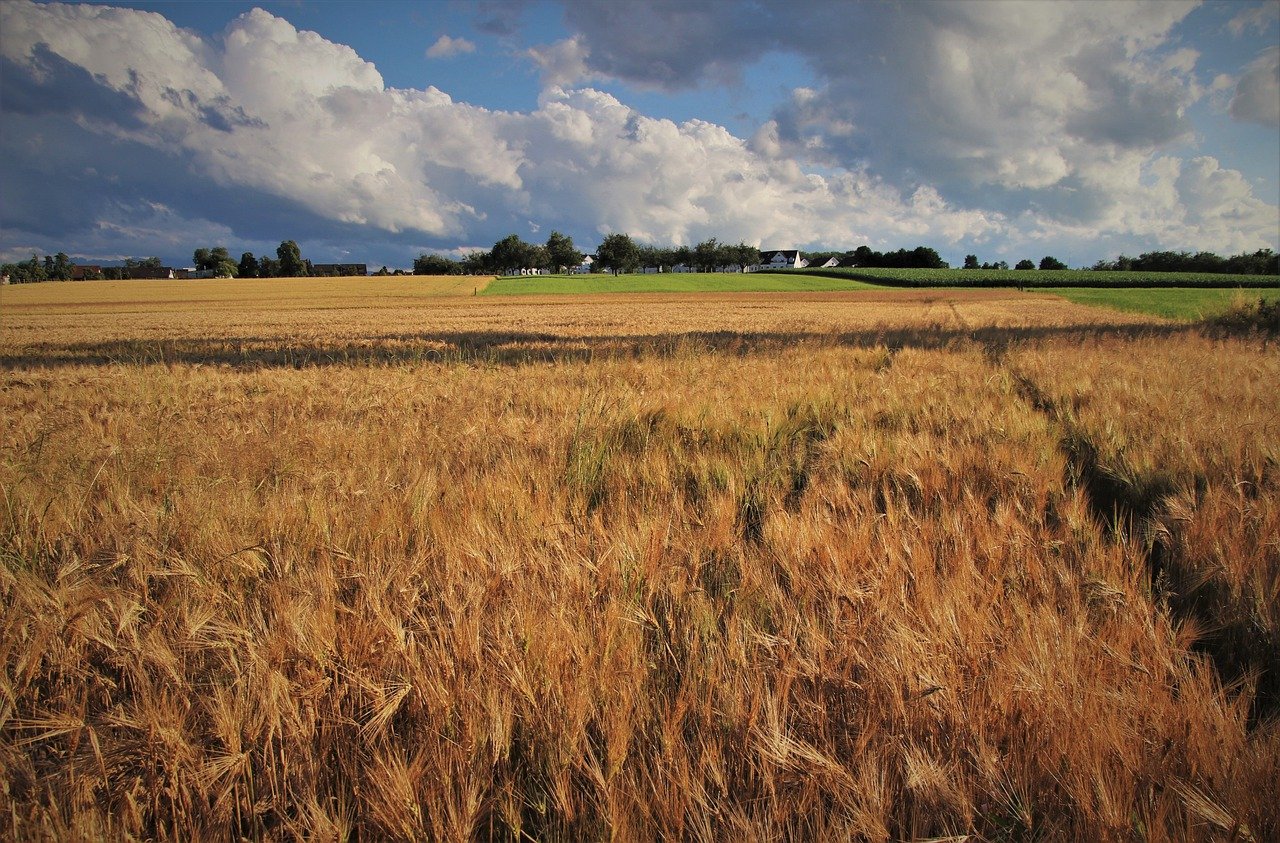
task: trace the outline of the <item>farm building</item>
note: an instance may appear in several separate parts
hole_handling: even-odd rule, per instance
[[[172,280],[177,277],[176,270],[170,267],[135,266],[137,267],[126,268],[125,272],[128,277],[133,280]]]
[[[805,266],[798,250],[790,249],[788,250],[761,250],[761,269],[798,268]]]
[[[71,268],[71,280],[82,280],[103,278],[102,266],[98,265],[86,265],[73,265]]]

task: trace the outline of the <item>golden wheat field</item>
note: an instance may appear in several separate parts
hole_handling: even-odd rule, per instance
[[[1262,338],[1212,338],[1190,327],[1005,291],[597,297],[514,301],[369,279],[366,287],[298,286],[262,303],[195,284],[146,300],[146,286],[47,285],[0,291],[0,826],[11,839],[520,840],[1277,840],[1280,831],[1280,354]]]

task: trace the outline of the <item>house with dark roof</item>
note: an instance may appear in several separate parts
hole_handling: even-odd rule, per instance
[[[103,274],[101,265],[87,265],[73,265],[71,268],[71,280],[80,280],[97,279],[102,278]]]
[[[836,267],[839,265],[839,261],[835,257],[831,257],[824,261],[818,260],[811,262],[804,262],[804,268],[827,268]]]
[[[760,269],[802,268],[803,264],[799,250],[792,249],[790,250],[760,250],[761,258]]]
[[[128,277],[133,280],[171,280],[177,277],[174,269],[169,267],[134,266],[125,270]]]

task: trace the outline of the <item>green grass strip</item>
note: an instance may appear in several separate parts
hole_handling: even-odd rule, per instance
[[[1116,310],[1149,314],[1171,319],[1194,320],[1221,314],[1235,303],[1252,302],[1261,298],[1270,301],[1280,300],[1280,287],[1244,291],[1240,290],[1200,288],[1164,288],[1146,289],[1124,288],[1043,288],[1036,291],[1057,295],[1076,303],[1110,308]]]
[[[1265,276],[1183,272],[1141,272],[1072,270],[889,269],[881,268],[832,268],[815,270],[793,270],[795,274],[819,275],[823,277],[850,278],[876,284],[904,287],[1006,287],[1046,288],[1075,287],[1100,288],[1150,288],[1183,287],[1236,289],[1280,287],[1280,276],[1270,275]]]

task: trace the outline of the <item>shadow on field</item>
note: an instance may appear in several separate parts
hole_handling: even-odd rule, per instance
[[[393,365],[411,363],[473,363],[499,365],[678,356],[703,353],[737,355],[779,351],[796,346],[907,349],[941,349],[972,342],[998,353],[1006,346],[1048,339],[1086,340],[1172,336],[1196,331],[1196,326],[1184,324],[1093,324],[1087,326],[960,328],[871,329],[847,332],[690,332],[677,334],[566,336],[549,333],[492,331],[384,333],[332,342],[296,342],[287,337],[172,338],[159,340],[115,340],[96,343],[40,344],[16,353],[0,353],[0,367],[7,369],[46,368],[80,365],[202,364],[249,369],[352,365]]]
[[[330,342],[296,342],[287,337],[174,338],[159,340],[120,340],[95,343],[43,344],[0,355],[0,368],[10,370],[92,365],[202,364],[244,369],[289,368],[342,365],[392,365],[412,363],[453,363],[499,365],[678,356],[705,353],[734,355],[778,351],[798,346],[906,349],[939,349],[972,342],[997,351],[1012,344],[1063,338],[1080,340],[1170,336],[1197,331],[1198,326],[1186,324],[1094,324],[1086,326],[1032,327],[872,329],[848,332],[696,332],[669,334],[570,337],[548,333],[487,331],[386,333]]]

